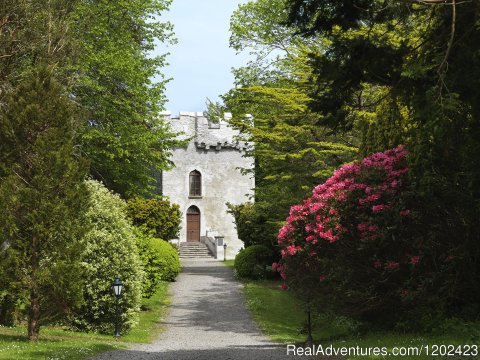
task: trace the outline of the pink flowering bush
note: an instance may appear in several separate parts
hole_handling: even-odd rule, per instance
[[[406,231],[414,214],[407,204],[405,195],[408,183],[407,150],[401,146],[368,157],[359,162],[343,165],[324,183],[314,188],[312,195],[301,204],[292,206],[285,224],[279,231],[278,242],[282,259],[275,267],[285,281],[286,286],[308,302],[319,301],[323,307],[333,304],[350,315],[365,317],[382,310],[387,311],[405,300],[406,289],[416,268],[422,264],[421,248],[409,240]]]

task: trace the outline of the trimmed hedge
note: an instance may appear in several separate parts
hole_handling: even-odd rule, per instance
[[[155,292],[161,280],[162,281],[174,281],[180,270],[180,262],[178,253],[174,247],[169,243],[163,240],[145,234],[140,231],[137,231],[137,245],[139,249],[141,259],[145,273],[142,292],[144,298],[150,298]]]
[[[241,278],[259,279],[265,277],[267,269],[267,265],[270,265],[273,261],[274,252],[264,245],[252,245],[238,253],[235,259],[234,266],[237,276]]]

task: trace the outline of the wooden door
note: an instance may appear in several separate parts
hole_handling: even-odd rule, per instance
[[[198,210],[199,209],[196,209],[192,211],[191,212],[189,208],[189,211],[187,211],[187,242],[199,242],[200,240],[200,214]]]

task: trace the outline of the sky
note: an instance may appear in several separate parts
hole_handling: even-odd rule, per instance
[[[247,0],[173,0],[170,10],[163,18],[173,23],[175,34],[178,40],[177,44],[166,48],[170,54],[167,58],[168,66],[161,70],[168,77],[174,78],[166,86],[166,94],[169,101],[164,107],[174,115],[182,111],[205,111],[206,97],[213,101],[217,101],[219,96],[233,87],[233,76],[231,72],[231,68],[245,65],[248,60],[248,54],[236,55],[234,50],[229,48],[229,21],[232,13],[239,5]],[[158,46],[156,51],[165,52],[164,46]]]

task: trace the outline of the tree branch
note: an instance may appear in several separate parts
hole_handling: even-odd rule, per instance
[[[451,52],[454,40],[456,28],[456,0],[451,0],[452,2],[452,13],[451,32],[450,37],[445,55],[437,71],[443,79],[444,75],[442,73],[445,68],[446,67],[448,58]]]

